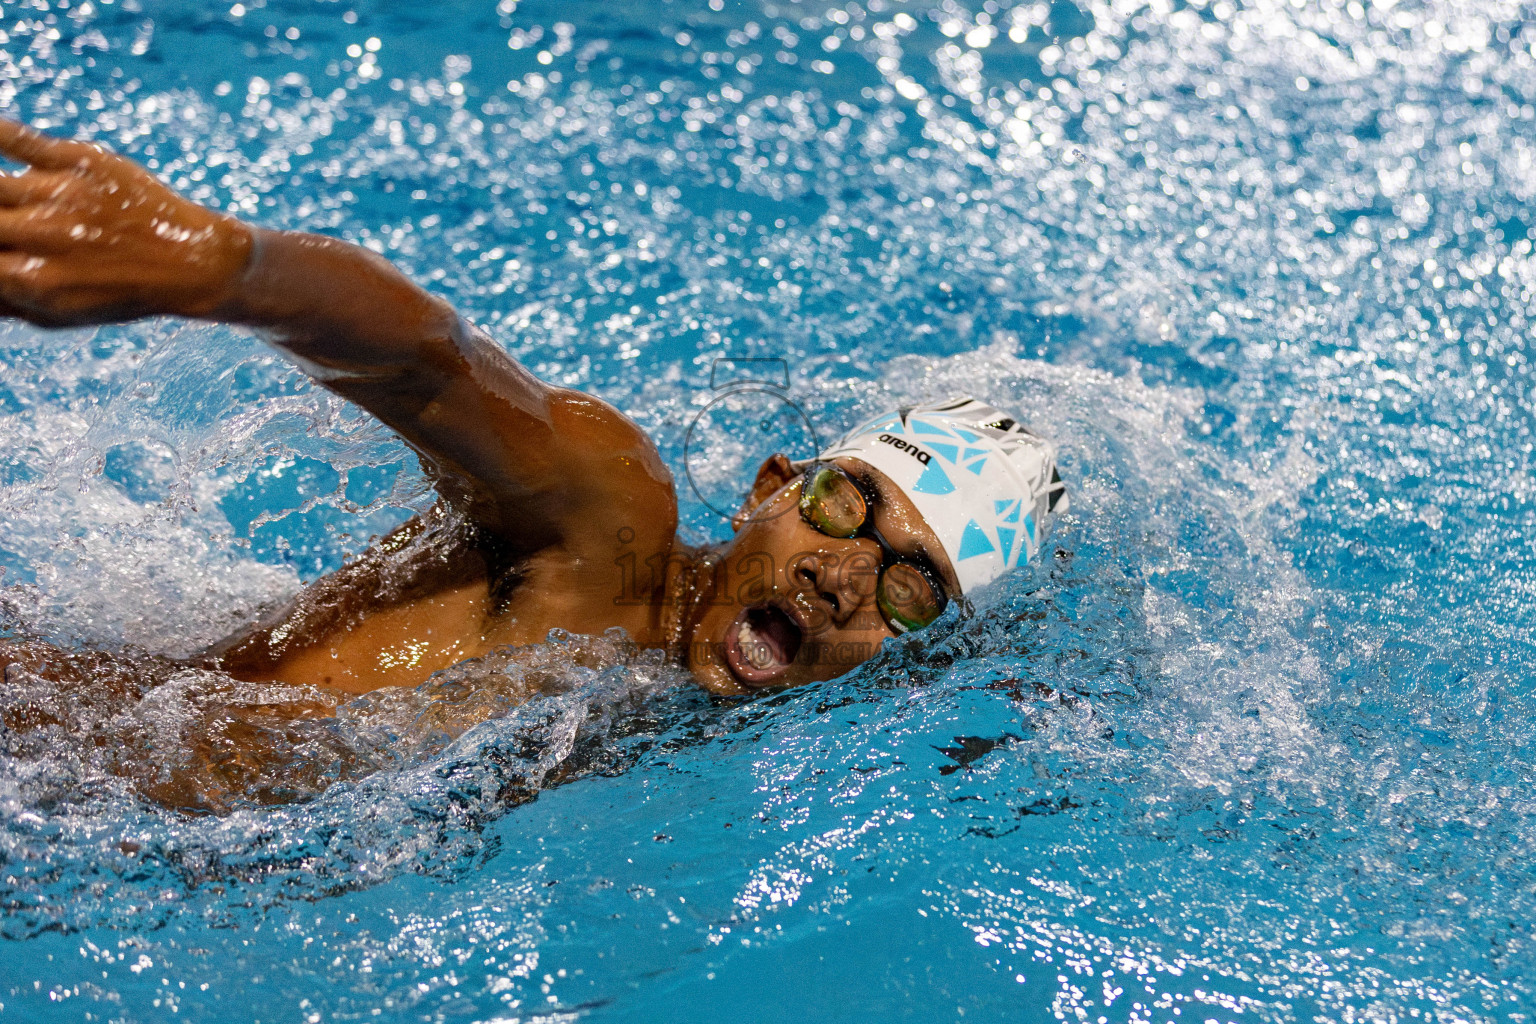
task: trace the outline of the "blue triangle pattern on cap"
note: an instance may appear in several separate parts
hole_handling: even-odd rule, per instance
[[[1032,540],[1037,536],[1035,528],[1035,521],[1032,514],[1026,514],[1024,518],[1024,523],[1026,532],[1026,536]]]
[[[1011,528],[998,527],[997,531],[1005,563],[1009,560],[1011,553],[1016,531]]]
[[[995,547],[973,518],[967,524],[962,535],[960,547],[956,559],[961,561],[995,551]]]
[[[1017,523],[1019,520],[1020,509],[1016,504],[1005,517],[1005,521],[1012,523]]]
[[[962,428],[957,427],[953,429],[955,433],[966,441],[974,443],[979,439],[978,435]]]
[[[974,474],[980,476],[986,463],[986,459],[983,459],[965,466]]]
[[[985,456],[987,453],[985,449],[967,447],[963,453],[963,458],[970,459],[980,456]]]
[[[1000,515],[1006,511],[1009,507],[1015,503],[1014,499],[998,499],[994,501],[994,513]]]
[[[927,440],[926,444],[947,461],[952,463],[957,461],[958,453],[958,447],[951,444],[946,444]]]
[[[929,463],[911,489],[918,493],[939,495],[952,493],[955,489],[954,485],[938,463]]]
[[[946,437],[951,436],[947,430],[927,423],[922,420],[912,420],[911,425],[915,432],[924,434],[942,436]]]

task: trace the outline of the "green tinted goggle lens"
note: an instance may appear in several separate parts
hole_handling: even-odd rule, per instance
[[[826,535],[839,538],[850,538],[856,535],[867,515],[867,507],[863,496],[856,484],[848,476],[829,468],[820,468],[803,484],[799,502],[802,515],[808,523]]]
[[[887,620],[898,633],[924,628],[938,618],[943,609],[943,602],[924,573],[907,563],[895,563],[885,568],[879,579],[877,594],[878,605]]]
[[[868,509],[863,493],[852,479],[834,468],[822,467],[810,473],[803,482],[799,502],[800,512],[806,522],[827,536],[846,539],[856,536],[865,525]],[[894,630],[899,633],[920,629],[932,623],[943,612],[945,600],[925,573],[909,563],[897,561],[886,565],[878,577],[876,599],[882,614]]]

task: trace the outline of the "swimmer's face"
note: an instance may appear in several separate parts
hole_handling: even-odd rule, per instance
[[[807,523],[798,510],[802,476],[783,455],[765,461],[747,501],[733,523],[737,530],[713,576],[714,595],[697,616],[687,655],[688,667],[705,687],[718,693],[743,693],[767,687],[779,688],[835,678],[875,655],[884,640],[897,635],[876,602],[876,584],[883,558],[880,546],[867,535],[844,538],[831,537]],[[870,524],[902,559],[925,565],[953,601],[960,593],[956,576],[936,536],[906,496],[882,474],[858,459],[842,458],[831,463],[859,482],[872,500],[868,512]]]

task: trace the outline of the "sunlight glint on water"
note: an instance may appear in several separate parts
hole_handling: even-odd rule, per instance
[[[327,231],[373,247],[452,300],[543,377],[600,393],[652,430],[681,481],[686,440],[721,356],[781,359],[819,437],[895,403],[972,390],[1059,439],[1074,503],[1048,558],[841,681],[735,706],[712,702],[620,639],[569,638],[458,669],[419,692],[354,702],[324,728],[291,734],[261,785],[308,801],[184,819],[143,804],[113,758],[172,775],[222,712],[275,696],[187,671],[70,694],[31,678],[6,683],[5,707],[36,706],[66,723],[44,740],[0,733],[0,1019],[295,1019],[782,1019],[859,1019],[1524,1020],[1536,1009],[1532,608],[1531,198],[1536,191],[1536,35],[1522,6],[1498,3],[720,3],[447,2],[422,15],[387,4],[0,3],[0,100],[33,123],[102,140],[149,163],[186,194],[269,225]],[[0,328],[0,626],[81,646],[185,654],[255,617],[430,500],[405,448],[237,331],[158,323],[63,334]],[[740,487],[778,433],[707,436],[711,495]],[[687,536],[723,538],[724,520],[684,489]]]

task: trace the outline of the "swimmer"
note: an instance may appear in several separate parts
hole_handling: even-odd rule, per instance
[[[651,440],[631,419],[594,397],[541,382],[480,331],[373,252],[329,237],[259,228],[181,198],[136,163],[89,144],[52,137],[0,119],[0,153],[25,169],[0,177],[0,313],[46,327],[81,327],[168,315],[249,327],[322,386],[381,419],[415,451],[441,499],[433,509],[382,538],[363,557],[308,587],[292,604],[190,663],[241,679],[312,686],[339,696],[420,684],[435,672],[506,646],[540,643],[552,629],[594,634],[619,626],[644,648],[664,648],[713,693],[736,694],[836,678],[875,654],[884,640],[924,627],[986,582],[1035,556],[1066,498],[1051,445],[999,411],[969,397],[924,405],[872,419],[807,463],[776,454],[764,461],[722,548],[694,549],[679,543],[674,482]],[[105,655],[55,651],[38,643],[0,642],[0,668],[102,674]]]

